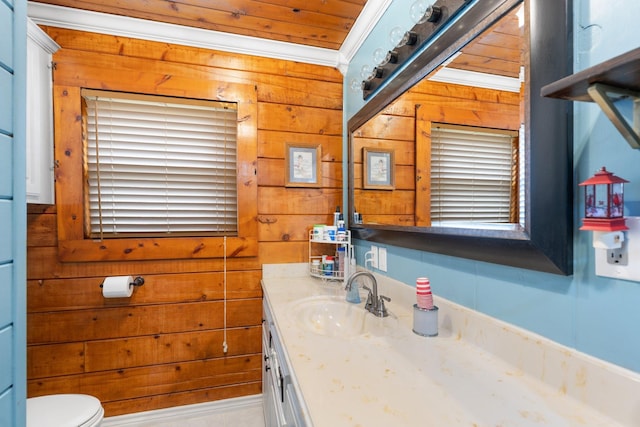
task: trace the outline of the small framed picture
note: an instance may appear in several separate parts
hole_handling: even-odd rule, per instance
[[[288,187],[321,187],[321,145],[310,145],[289,143],[286,147],[285,159],[286,179],[285,185]]]
[[[393,150],[377,149],[365,148],[363,150],[363,187],[366,189],[377,189],[394,190],[394,154]]]

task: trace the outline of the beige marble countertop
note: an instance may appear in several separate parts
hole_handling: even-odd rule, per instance
[[[345,296],[340,283],[324,281],[308,276],[306,264],[265,265],[263,272],[264,296],[273,311],[276,327],[281,338],[292,373],[292,382],[304,402],[306,414],[316,427],[436,426],[613,426],[621,424],[579,401],[536,379],[479,346],[462,338],[455,324],[461,318],[451,311],[446,302],[436,297],[435,301],[439,308],[439,336],[423,337],[413,333],[413,287],[386,283],[380,285],[380,293],[393,298],[386,306],[392,314],[389,318],[379,319],[367,312],[367,330],[362,334],[350,337],[334,337],[315,334],[303,328],[292,314],[292,304],[304,298],[320,295]]]

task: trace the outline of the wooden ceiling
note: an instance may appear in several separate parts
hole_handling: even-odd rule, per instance
[[[241,35],[249,36],[335,50],[339,50],[346,37],[363,8],[367,0],[167,0],[31,0],[35,2],[143,19]]]
[[[153,21],[290,43],[310,47],[318,47],[338,52],[368,0],[29,0],[30,3],[38,3]],[[523,54],[523,29],[514,10],[495,24],[465,48],[446,67],[514,78],[518,78]],[[309,56],[317,57],[318,52],[310,50]]]
[[[463,48],[461,54],[449,63],[448,67],[458,69],[514,78],[518,78],[525,48],[524,39],[524,27],[520,25],[518,15],[519,7],[498,21],[467,46]]]

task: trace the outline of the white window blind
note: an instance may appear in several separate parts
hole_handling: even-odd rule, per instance
[[[103,238],[136,236],[219,235],[237,235],[237,195],[236,162],[237,110],[234,103],[213,102],[87,90],[83,90],[85,130],[85,156],[87,177],[86,204],[88,222],[85,226],[90,236]]]
[[[431,223],[448,224],[476,222],[481,223],[505,223],[518,221],[517,209],[518,203],[517,132],[433,123],[431,133]]]

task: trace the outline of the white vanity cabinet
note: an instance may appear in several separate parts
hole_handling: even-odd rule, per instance
[[[32,21],[28,19],[27,60],[27,164],[26,170],[27,178],[26,186],[28,203],[45,204],[55,204],[54,178],[52,82],[52,56],[60,47],[43,31]]]
[[[306,423],[302,414],[301,400],[296,391],[291,379],[291,369],[287,362],[279,335],[275,326],[271,310],[267,301],[263,299],[263,359],[262,363],[263,393],[263,408],[266,427],[311,427]]]

